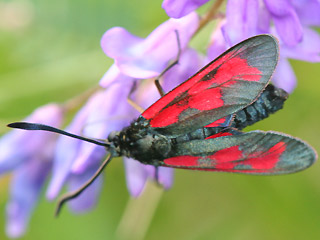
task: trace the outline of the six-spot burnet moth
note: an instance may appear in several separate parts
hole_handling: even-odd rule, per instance
[[[101,145],[107,148],[109,155],[95,175],[79,190],[63,197],[58,204],[57,214],[64,202],[78,196],[85,188],[91,184],[113,157],[120,156],[127,156],[149,165],[197,170],[231,172],[250,174],[271,175],[293,173],[309,167],[316,159],[317,155],[313,148],[300,139],[281,133],[270,131],[262,131],[240,132],[241,129],[262,119],[281,108],[287,97],[287,92],[268,84],[277,64],[279,52],[277,40],[269,35],[260,35],[248,39],[229,49],[190,78],[162,97],[141,114],[139,118],[121,131],[111,133],[106,141],[101,141],[77,136],[49,126],[38,124],[18,122],[9,124],[8,127],[30,130],[42,130],[55,132]]]

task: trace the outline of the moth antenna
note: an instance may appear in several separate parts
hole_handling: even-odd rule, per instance
[[[163,70],[157,78],[156,78],[154,82],[161,97],[162,97],[166,94],[161,85],[159,81],[160,78],[168,71],[173,67],[178,64],[179,64],[180,57],[181,53],[181,43],[179,34],[178,30],[175,30],[175,33],[177,42],[178,52],[176,57],[174,61]]]
[[[70,137],[82,140],[88,142],[105,147],[110,148],[110,143],[103,141],[96,140],[91,138],[88,138],[73,134],[62,130],[57,128],[52,127],[47,125],[34,123],[22,122],[15,122],[7,125],[8,127],[13,128],[28,130],[39,130],[52,132],[56,133]]]
[[[63,206],[66,202],[71,200],[75,198],[80,195],[83,191],[89,187],[102,172],[111,160],[112,158],[112,153],[110,153],[106,158],[99,168],[91,178],[84,184],[78,189],[74,191],[67,193],[60,198],[57,205],[55,213],[55,217],[59,217],[58,216]]]

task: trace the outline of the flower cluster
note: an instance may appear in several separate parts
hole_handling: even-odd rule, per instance
[[[11,184],[10,198],[7,207],[7,223],[6,227],[7,233],[10,237],[20,237],[24,232],[32,212],[36,205],[40,192],[52,166],[52,162],[55,150],[56,134],[41,132],[40,133],[30,132],[12,131],[2,137],[0,141],[0,170],[1,174],[11,171],[13,171],[13,178]],[[61,126],[63,115],[63,109],[58,105],[52,104],[41,107],[33,112],[25,121],[37,122],[57,127]]]
[[[133,35],[121,27],[115,27],[107,31],[101,39],[101,46],[106,55],[114,59],[114,63],[100,80],[101,89],[93,94],[66,128],[69,132],[94,138],[105,139],[111,131],[120,131],[140,114],[127,103],[129,94],[135,102],[146,108],[160,97],[151,79],[158,76],[178,54],[180,49],[179,64],[173,67],[162,76],[161,83],[165,91],[168,91],[191,76],[207,62],[212,60],[228,48],[242,40],[257,34],[270,33],[278,37],[281,47],[281,53],[279,65],[273,79],[273,83],[289,92],[293,91],[296,84],[295,76],[287,58],[292,58],[314,62],[320,62],[320,37],[312,27],[320,25],[320,2],[316,0],[227,0],[226,15],[221,14],[218,10],[224,1],[217,0],[211,4],[207,13],[201,20],[195,10],[199,7],[209,0],[164,0],[162,7],[171,18],[159,26],[144,39]],[[52,174],[46,194],[49,200],[55,199],[65,184],[70,191],[76,189],[91,177],[107,153],[103,147],[62,136],[58,137],[50,133],[28,132],[15,130],[3,136],[0,142],[0,173],[13,172],[13,177],[9,201],[7,205],[7,234],[11,237],[19,237],[24,233],[30,217],[38,199],[40,191],[47,176]],[[147,179],[155,179],[155,167],[143,165],[135,160],[124,157],[128,190],[132,196],[137,197],[142,193]],[[41,123],[57,127],[61,126],[66,107],[62,105],[50,104],[35,111],[26,121]],[[103,180],[101,175],[83,194],[69,203],[71,210],[77,212],[85,211],[93,207],[97,201]],[[207,56],[203,56],[194,49],[189,47],[190,40],[205,24],[214,19],[218,19],[215,30],[213,28]],[[168,168],[159,168],[158,173],[158,181],[166,189],[171,187],[173,179],[173,170]],[[177,40],[176,31],[179,36],[179,45]]]

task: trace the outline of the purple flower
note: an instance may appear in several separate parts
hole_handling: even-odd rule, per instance
[[[186,48],[182,53],[179,59],[179,63],[173,67],[169,71],[164,74],[162,86],[166,92],[167,92],[178,86],[181,83],[185,81],[199,71],[206,63],[206,59],[198,53],[198,52],[191,48]]]
[[[36,157],[34,157],[29,159],[15,170],[12,181],[10,185],[10,198],[7,204],[6,209],[7,220],[6,227],[6,232],[8,236],[14,238],[21,237],[25,233],[29,220],[36,205],[38,201],[40,193],[50,171],[52,163],[51,164],[52,158],[47,159]],[[48,153],[53,153],[52,149]]]
[[[179,18],[183,17],[188,14],[195,10],[210,0],[164,0],[162,4],[162,8],[166,11],[167,15],[172,18]]]
[[[91,209],[95,206],[99,198],[104,178],[101,174],[89,187],[76,198],[67,203],[71,210],[75,213],[81,213],[86,212]],[[86,168],[86,169],[83,173],[73,174],[68,178],[67,184],[67,188],[68,192],[70,192],[78,189],[88,180],[92,177],[99,167],[101,165],[98,163],[92,164]],[[89,158],[95,160],[95,157]]]
[[[270,0],[264,0],[265,5],[272,19],[278,34],[283,41],[287,46],[294,46],[302,41],[303,35],[303,29],[301,23],[293,5],[289,0],[282,0],[278,1]]]
[[[0,141],[0,174],[9,171],[13,170],[25,161],[26,161],[35,154],[44,154],[45,152],[40,150],[50,142],[55,139],[54,134],[49,134],[45,132],[29,132],[18,130],[14,130],[3,136]],[[36,122],[50,125],[55,126],[60,126],[62,119],[62,109],[58,106],[54,104],[51,104],[44,106],[37,109],[27,118],[24,120],[30,122]]]
[[[292,3],[295,8],[297,14],[303,26],[319,26],[320,24],[320,16],[319,11],[320,13],[320,7],[319,0],[292,0]]]
[[[126,178],[127,186],[131,196],[138,197],[142,193],[147,180],[150,179],[155,180],[156,174],[156,170],[154,166],[148,165],[144,165],[136,160],[130,158],[124,157],[124,161],[126,174]],[[171,188],[173,181],[173,177],[174,169],[170,168],[162,167],[158,167],[158,182],[166,189]]]
[[[80,140],[72,139],[61,135],[58,139],[54,155],[54,160],[52,177],[47,191],[47,198],[51,200],[55,198],[58,194],[69,174],[70,170],[76,156],[77,156],[79,145],[80,147],[81,142]],[[91,107],[92,107],[96,98],[94,95],[87,103],[77,114],[71,124],[67,128],[66,130],[72,133],[77,134],[81,134],[81,131]]]
[[[100,86],[105,88],[109,87],[112,83],[116,81],[123,82],[129,82],[133,81],[133,78],[125,75],[121,73],[120,69],[118,68],[116,64],[113,64],[104,75],[101,79],[100,82]]]
[[[178,52],[177,40],[175,30],[177,30],[179,35],[182,50],[185,49],[190,39],[197,29],[199,20],[197,13],[190,13],[190,14],[180,19],[170,19],[155,29],[147,38],[143,39],[135,36],[131,34],[124,29],[119,27],[115,27],[107,31],[103,36],[101,42],[102,49],[107,55],[115,60],[114,64],[104,76],[100,83],[101,86],[106,87],[115,79],[124,78],[124,76],[141,79],[149,78],[158,76],[167,65],[169,61],[175,58]]]
[[[13,171],[13,177],[10,189],[10,198],[6,208],[7,216],[6,232],[9,237],[19,237],[23,235],[25,231],[32,213],[38,200],[40,192],[51,168],[54,151],[54,147],[57,135],[51,133],[43,132],[33,132],[17,130],[13,130],[1,138],[0,143],[0,171],[2,174],[9,171]],[[53,126],[60,127],[63,117],[63,112],[59,105],[50,104],[39,108],[32,113],[25,121],[32,122],[36,122]]]
[[[212,33],[210,42],[207,54],[208,56],[208,62],[212,61],[214,59],[227,50],[227,44],[221,29],[221,27],[225,25],[225,21],[223,21],[219,23],[215,31]]]
[[[127,103],[126,99],[131,88],[131,84],[116,82],[107,89],[103,91],[98,92],[90,98],[86,105],[79,111],[77,115],[67,129],[67,131],[77,134],[95,138],[106,139],[111,131],[119,131],[130,123],[133,110],[131,106]],[[61,136],[58,140],[54,161],[52,178],[47,191],[47,196],[50,200],[56,198],[64,184],[68,184],[70,189],[74,189],[89,178],[99,166],[106,154],[106,151],[104,147],[81,141]],[[80,211],[84,211],[91,208],[97,200],[101,186],[100,176],[83,194],[83,197],[77,198],[70,202],[72,210]]]
[[[227,3],[226,16],[226,20],[225,24],[220,28],[223,34],[227,44],[227,48],[228,48],[241,41],[250,37],[261,33],[258,28],[259,16],[259,4],[257,0],[229,0]]]
[[[258,34],[267,33],[271,33],[279,38],[281,48],[279,65],[274,75],[273,81],[277,86],[282,88],[288,92],[292,92],[296,85],[296,78],[287,58],[292,58],[314,62],[320,61],[319,35],[314,31],[307,27],[313,25],[319,25],[320,21],[318,15],[314,13],[314,9],[320,10],[320,5],[319,1],[313,0],[305,0],[303,5],[297,1],[291,0],[283,0],[279,1],[269,0],[260,1],[254,0],[229,0],[227,4],[226,21],[220,28],[221,34],[215,33],[212,46],[209,49],[209,55],[214,55],[213,53],[217,45],[216,42],[219,42],[219,49],[223,49],[221,35],[222,34],[227,48],[245,39]],[[311,11],[311,16],[305,13]],[[274,27],[270,24],[273,23]]]

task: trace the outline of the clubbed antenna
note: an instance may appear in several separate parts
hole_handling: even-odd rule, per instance
[[[7,125],[8,127],[13,128],[28,130],[39,130],[52,132],[60,134],[67,136],[85,141],[98,145],[103,146],[109,148],[110,146],[111,145],[107,142],[96,140],[97,139],[88,138],[73,134],[50,126],[41,124],[24,122],[15,122]]]

